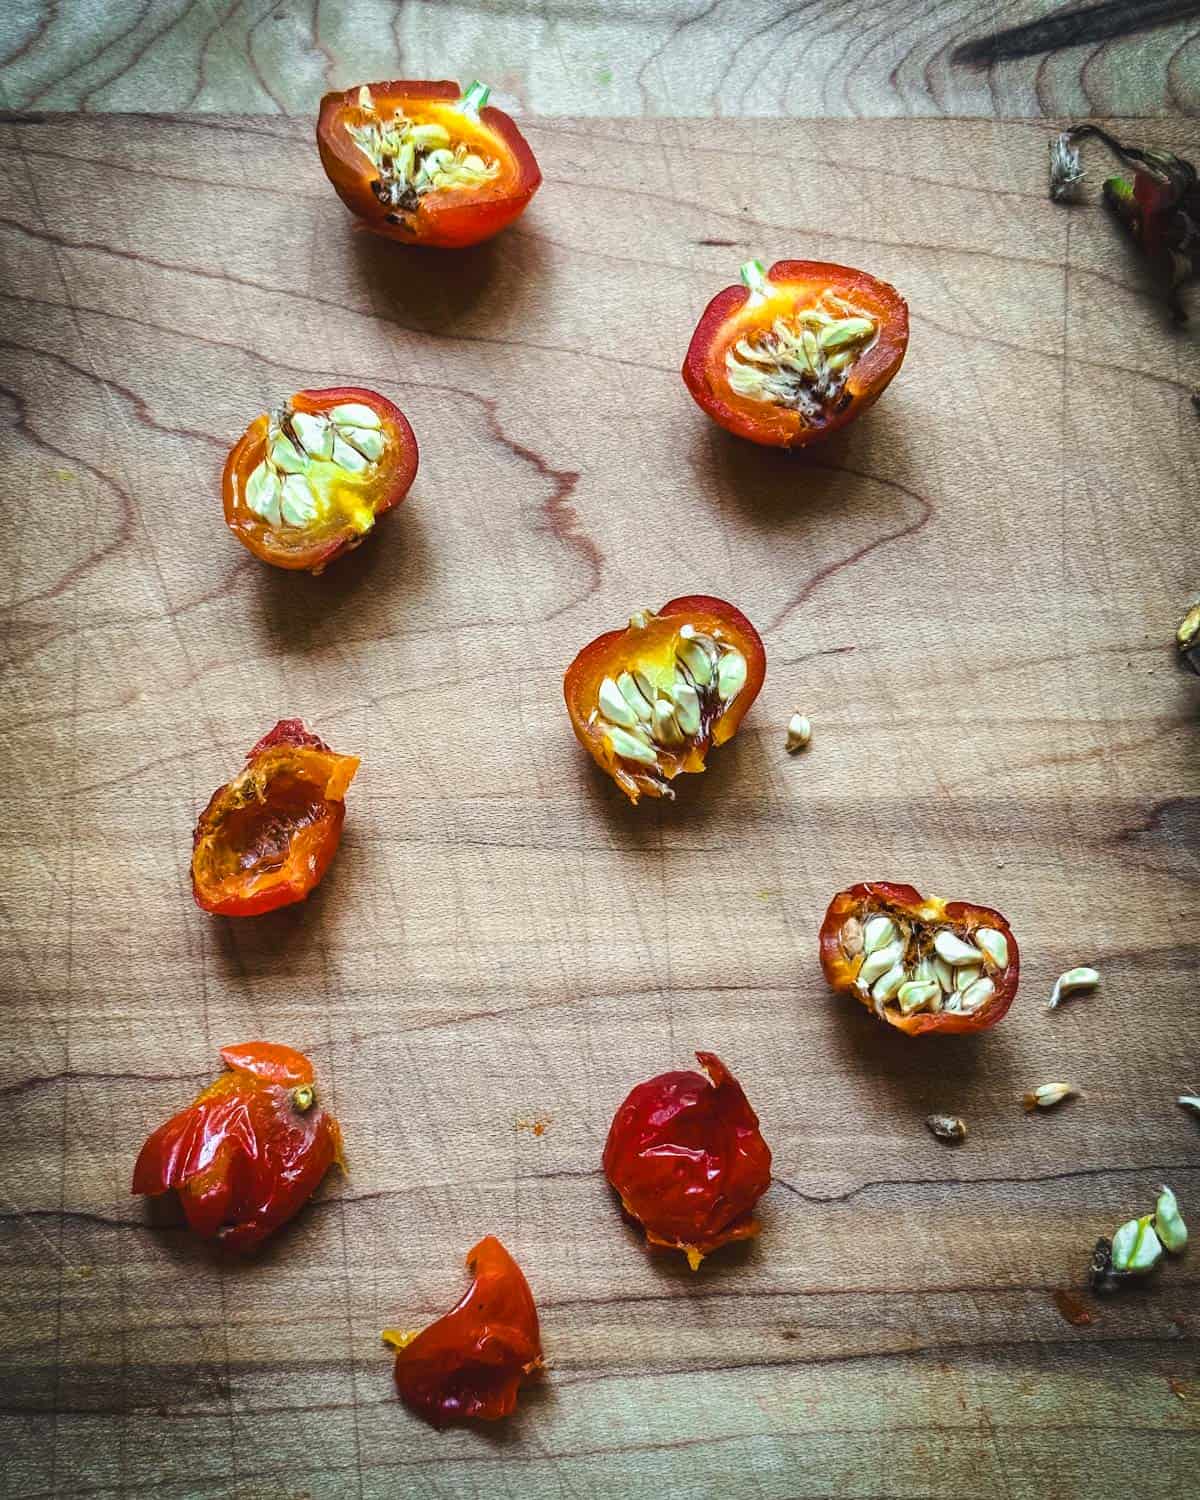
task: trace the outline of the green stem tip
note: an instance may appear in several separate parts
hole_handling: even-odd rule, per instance
[[[458,107],[460,111],[477,119],[480,111],[486,105],[491,93],[491,87],[475,79],[467,87],[458,103]]]
[[[769,296],[773,288],[766,275],[765,268],[760,260],[749,260],[740,266],[740,278],[751,294],[751,302],[760,301]]]

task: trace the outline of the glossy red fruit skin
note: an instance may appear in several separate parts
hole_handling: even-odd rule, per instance
[[[538,1316],[532,1295],[522,1271],[497,1238],[489,1235],[475,1245],[466,1258],[474,1277],[473,1283],[457,1306],[415,1335],[386,1331],[383,1338],[397,1348],[394,1375],[399,1396],[413,1412],[435,1427],[501,1419],[514,1412],[521,1383],[543,1367]]]
[[[758,1235],[761,1226],[751,1212],[771,1181],[771,1153],[760,1132],[759,1122],[740,1085],[713,1053],[696,1053],[705,1074],[689,1071],[669,1072],[642,1083],[632,1090],[613,1118],[603,1155],[604,1171],[627,1213],[640,1223],[650,1244],[684,1251],[695,1270],[704,1256],[726,1243]]]
[[[303,1207],[332,1164],[344,1165],[340,1127],[334,1117],[313,1100],[314,1070],[308,1058],[288,1046],[263,1042],[252,1042],[222,1049],[221,1056],[229,1069],[199,1094],[193,1103],[156,1129],[145,1142],[135,1164],[131,1192],[140,1195],[157,1195],[175,1189],[191,1230],[229,1250],[249,1253]]]
[[[923,896],[911,885],[880,881],[862,882],[837,894],[830,903],[819,932],[819,950],[823,971],[831,987],[838,992],[848,992],[875,1013],[870,998],[862,995],[854,985],[860,962],[849,960],[842,949],[840,935],[844,924],[849,917],[861,918],[864,911],[896,914],[912,922],[948,927],[967,940],[974,929],[983,925],[1003,933],[1008,945],[1008,964],[991,974],[996,987],[994,995],[975,1012],[968,1014],[917,1011],[906,1017],[893,1007],[886,1007],[881,1019],[909,1036],[963,1034],[989,1029],[1005,1016],[1017,993],[1020,970],[1019,947],[1007,919],[999,911],[970,903]]]

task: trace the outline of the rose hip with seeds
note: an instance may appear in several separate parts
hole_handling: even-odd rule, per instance
[[[417,442],[407,418],[395,405],[376,392],[355,386],[299,391],[274,412],[257,417],[231,451],[225,466],[222,488],[226,524],[237,539],[261,560],[285,569],[320,573],[332,560],[360,545],[383,514],[400,504],[411,486],[418,467]]]
[[[1006,1013],[1017,991],[1020,953],[1006,918],[991,908],[923,896],[911,886],[867,881],[839,893],[831,902],[820,930],[820,957],[826,977],[835,992],[849,992],[880,1019],[910,1035],[979,1031],[995,1025]]]
[[[486,103],[491,89],[476,80],[463,91],[452,81],[398,81],[362,85],[323,96],[317,127],[317,142],[323,168],[344,204],[372,232],[410,244],[457,249],[488,239],[519,217],[540,185],[542,175],[531,150],[510,116]]]
[[[726,288],[711,301],[692,337],[681,374],[699,406],[725,429],[761,445],[797,448],[823,438],[854,420],[876,400],[901,367],[908,341],[908,313],[905,301],[892,286],[854,268],[814,261],[781,261],[767,273],[759,261],[749,261],[741,267],[742,286]]]
[[[635,610],[626,629],[606,632],[578,653],[564,676],[564,695],[576,737],[634,804],[643,796],[673,798],[670,782],[683,772],[703,772],[708,749],[732,738],[763,684],[766,662],[762,641],[750,621],[733,606],[713,597],[696,595],[671,600],[657,612]]]

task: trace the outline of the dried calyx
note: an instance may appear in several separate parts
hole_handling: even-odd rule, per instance
[[[349,136],[372,163],[378,175],[371,187],[381,203],[394,210],[412,212],[418,207],[421,197],[441,189],[474,189],[499,175],[500,162],[484,157],[461,140],[455,141],[448,127],[436,121],[415,122],[397,108],[387,118],[365,84],[359,89],[357,103],[362,119],[346,127]],[[457,103],[448,105],[475,122],[491,90],[474,81]]]
[[[879,329],[876,320],[827,288],[807,306],[776,317],[769,329],[761,328],[740,339],[726,352],[726,370],[730,387],[738,396],[793,408],[806,422],[819,420],[846,400],[844,389],[851,368],[875,341]],[[761,262],[749,261],[741,267],[741,278],[752,294],[746,306],[751,309],[779,291],[767,278]]]
[[[245,502],[248,508],[271,526],[304,528],[325,517],[330,507],[325,488],[329,481],[363,475],[381,458],[386,444],[380,417],[371,407],[361,403],[344,403],[325,413],[300,412],[287,405],[269,417],[265,456],[245,481]],[[373,518],[367,508],[361,516],[351,516],[368,530]]]
[[[662,754],[682,759],[693,746],[707,743],[713,724],[723,715],[747,683],[747,660],[735,646],[683,624],[677,634],[672,661],[664,668],[654,668],[648,663],[602,678],[590,722],[599,727],[616,755],[652,773],[659,765]],[[630,618],[631,631],[645,629],[651,617],[650,611],[638,611]],[[664,795],[672,795],[664,780]]]
[[[843,922],[840,935],[841,949],[848,961],[862,955],[854,986],[861,996],[869,997],[878,1016],[891,1004],[905,1017],[919,1011],[970,1014],[984,1006],[996,992],[995,974],[1008,967],[1009,945],[1005,934],[994,928],[959,929],[923,922],[895,911],[869,908]]]

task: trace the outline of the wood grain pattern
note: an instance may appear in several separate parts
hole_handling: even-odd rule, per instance
[[[1113,0],[1065,5],[1056,0],[924,0],[853,0],[670,0],[597,5],[586,0],[360,0],[351,5],[305,0],[10,0],[0,20],[0,103],[9,109],[311,113],[325,89],[386,77],[483,77],[528,114],[604,116],[1042,116],[1050,114],[1170,115],[1200,112],[1200,12],[1194,0]]]
[[[1195,332],[1172,328],[1105,214],[1044,200],[1045,126],[920,122],[731,123],[711,142],[686,123],[548,121],[529,131],[547,183],[520,226],[478,252],[431,259],[357,235],[321,176],[305,121],[57,118],[0,128],[5,629],[0,969],[4,1484],[11,1495],[690,1497],[1182,1496],[1200,1464],[1195,1254],[1077,1328],[1055,1310],[1054,1292],[1080,1283],[1090,1246],[1168,1179],[1199,1218],[1198,1125],[1172,1102],[1196,1077],[1197,683],[1176,671],[1167,642],[1195,584],[1193,507],[1200,476]],[[749,254],[847,259],[899,284],[913,306],[912,346],[904,372],[870,417],[808,459],[751,449],[705,422],[676,373],[698,311]],[[214,1073],[218,1046],[263,1034],[308,1050],[343,1123],[352,1166],[254,1263],[223,1265],[126,1190],[140,1140]],[[672,805],[630,808],[575,745],[560,698],[561,672],[579,643],[685,589],[733,597],[764,632],[767,685],[738,737]],[[342,379],[376,386],[409,412],[424,455],[413,494],[372,543],[316,581],[262,568],[225,533],[216,488],[226,446],[279,393]],[[633,1081],[688,1061],[696,1046],[714,1047],[743,1081],[776,1155],[762,1241],[688,1272],[646,1256],[615,1211],[598,1168],[608,1118]],[[984,1039],[912,1045],[823,988],[814,934],[831,892],[867,874],[999,904],[1023,943],[1025,983],[1010,1018]],[[298,714],[362,763],[337,864],[308,904],[251,923],[206,920],[191,903],[186,870],[195,811],[279,714]],[[396,1405],[379,1329],[433,1317],[459,1293],[463,1252],[486,1230],[513,1248],[539,1297],[552,1373],[504,1434],[430,1433]],[[1052,977],[1080,960],[1098,965],[1103,988],[1048,1015]],[[1052,1116],[1026,1118],[1018,1095],[1058,1075],[1084,1092]],[[919,1122],[934,1107],[964,1114],[971,1139],[947,1150]],[[798,703],[816,726],[809,754],[786,757],[783,726]],[[1144,137],[1192,153],[1198,143],[1161,124]]]

